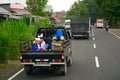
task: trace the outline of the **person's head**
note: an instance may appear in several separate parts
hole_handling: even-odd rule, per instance
[[[56,33],[56,37],[60,37],[59,38],[64,35],[63,34],[63,33],[61,29],[57,29]]]
[[[40,38],[35,38],[35,43],[39,44],[40,42]]]
[[[41,44],[44,40],[43,37],[40,37],[40,42]]]

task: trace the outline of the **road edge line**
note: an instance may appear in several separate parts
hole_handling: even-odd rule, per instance
[[[24,68],[23,68],[20,70],[12,76],[6,80],[12,80],[14,78],[23,71],[24,71]]]
[[[109,32],[115,36],[120,39],[120,36],[117,35],[110,31]]]

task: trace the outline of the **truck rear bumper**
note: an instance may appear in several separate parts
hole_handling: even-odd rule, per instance
[[[65,63],[64,62],[60,63],[52,63],[52,62],[48,64],[44,64],[38,63],[39,64],[33,63],[20,63],[23,65],[31,65],[35,67],[40,67],[44,66],[49,67],[53,65],[65,65]]]
[[[86,35],[84,35],[73,35],[73,37],[82,37]]]

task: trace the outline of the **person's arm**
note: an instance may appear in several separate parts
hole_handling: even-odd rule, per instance
[[[47,48],[46,50],[47,46],[45,42],[44,41],[41,45],[42,50],[45,50],[43,51],[47,50]]]
[[[32,50],[38,50],[38,47],[36,43],[32,44]]]

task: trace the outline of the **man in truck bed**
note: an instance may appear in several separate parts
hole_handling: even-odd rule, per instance
[[[55,32],[57,33],[53,36],[52,41],[52,50],[60,50],[58,49],[62,50],[63,49],[63,45],[62,44],[64,43],[65,39],[63,35],[63,33],[61,29],[59,29]]]

